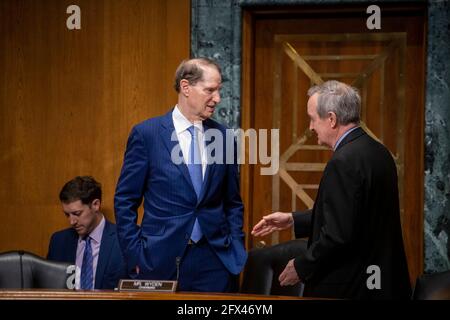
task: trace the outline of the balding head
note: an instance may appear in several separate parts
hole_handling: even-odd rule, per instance
[[[311,87],[308,91],[308,96],[311,97],[317,93],[317,112],[321,118],[327,117],[328,113],[332,112],[336,114],[337,122],[340,125],[347,125],[351,123],[358,124],[360,120],[361,99],[356,88],[354,88],[344,83],[335,80],[331,80],[325,82],[322,84]]]
[[[209,67],[215,68],[221,75],[221,69],[219,65],[214,61],[208,58],[196,58],[192,59],[184,60],[178,67],[175,74],[175,79],[174,88],[179,94],[180,90],[180,82],[182,79],[186,79],[190,85],[195,85],[199,81],[203,81],[203,74],[204,68]]]

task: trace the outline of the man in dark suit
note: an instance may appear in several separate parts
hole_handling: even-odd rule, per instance
[[[360,96],[354,88],[337,81],[328,81],[320,85],[312,87],[308,92],[307,112],[310,119],[310,129],[317,134],[318,143],[333,148],[334,152],[324,171],[313,208],[306,212],[286,213],[276,212],[266,216],[253,227],[253,236],[262,236],[294,226],[296,238],[309,236],[308,247],[306,253],[291,260],[279,277],[280,285],[292,285],[300,281],[305,282],[305,296],[368,299],[383,299],[410,298],[410,286],[401,230],[396,166],[390,153],[383,145],[372,138],[359,126],[360,116]]]
[[[236,290],[236,277],[242,269],[247,257],[243,242],[243,206],[239,192],[239,180],[236,159],[236,148],[230,148],[225,142],[228,136],[225,127],[210,119],[220,99],[221,77],[220,67],[213,61],[204,57],[183,61],[177,69],[175,77],[175,88],[178,94],[178,104],[165,115],[144,121],[133,128],[129,137],[121,174],[117,185],[115,197],[115,212],[120,243],[126,258],[130,278],[161,280],[178,280],[179,291],[199,291],[228,292]],[[144,213],[141,226],[137,225],[137,209],[142,201],[144,197]],[[214,144],[212,150],[207,149]]]
[[[63,210],[72,228],[56,232],[51,237],[47,259],[57,261],[73,263],[76,265],[75,289],[114,289],[117,285],[119,279],[126,276],[125,265],[117,238],[116,226],[105,219],[100,210],[102,193],[100,184],[91,177],[87,176],[79,176],[66,183],[62,189],[59,196]]]

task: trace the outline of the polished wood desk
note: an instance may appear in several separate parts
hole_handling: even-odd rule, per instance
[[[175,292],[176,293],[150,292],[138,292],[124,291],[102,290],[82,291],[84,290],[61,290],[39,289],[13,290],[9,289],[0,289],[0,300],[307,300],[306,298],[283,296],[275,296],[248,294],[232,294],[210,293]]]

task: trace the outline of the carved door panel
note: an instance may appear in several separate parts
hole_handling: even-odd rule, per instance
[[[270,17],[256,15],[246,18],[252,22],[254,45],[252,50],[254,62],[249,69],[253,70],[254,77],[250,87],[249,112],[245,113],[245,96],[246,90],[244,82],[244,114],[250,118],[243,122],[254,129],[269,128],[279,128],[280,166],[278,174],[271,176],[260,176],[260,164],[247,169],[251,191],[245,199],[251,212],[247,218],[249,230],[265,214],[275,211],[291,211],[304,210],[312,207],[323,170],[331,154],[330,150],[317,144],[316,136],[309,131],[309,119],[306,113],[307,91],[311,86],[333,78],[359,88],[362,100],[362,127],[372,136],[387,146],[394,158],[398,167],[402,228],[409,262],[411,277],[415,278],[422,270],[423,146],[424,74],[424,19],[420,12],[401,19],[396,10],[384,15],[382,31],[373,32],[365,28],[365,16],[348,13],[340,20],[338,14],[325,13],[321,14],[315,9],[309,14],[303,11],[297,15],[291,12],[285,17],[281,14]],[[272,244],[294,239],[291,230],[273,234],[262,241]],[[250,238],[250,246],[258,245],[259,239]]]

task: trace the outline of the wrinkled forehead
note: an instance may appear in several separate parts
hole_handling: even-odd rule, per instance
[[[317,111],[318,93],[316,93],[309,97],[307,104],[307,109],[308,113],[315,113]]]
[[[217,87],[221,86],[222,82],[222,79],[220,74],[215,68],[211,67],[208,67],[210,68],[204,70],[202,80],[198,81],[200,82],[204,85],[210,87]]]

